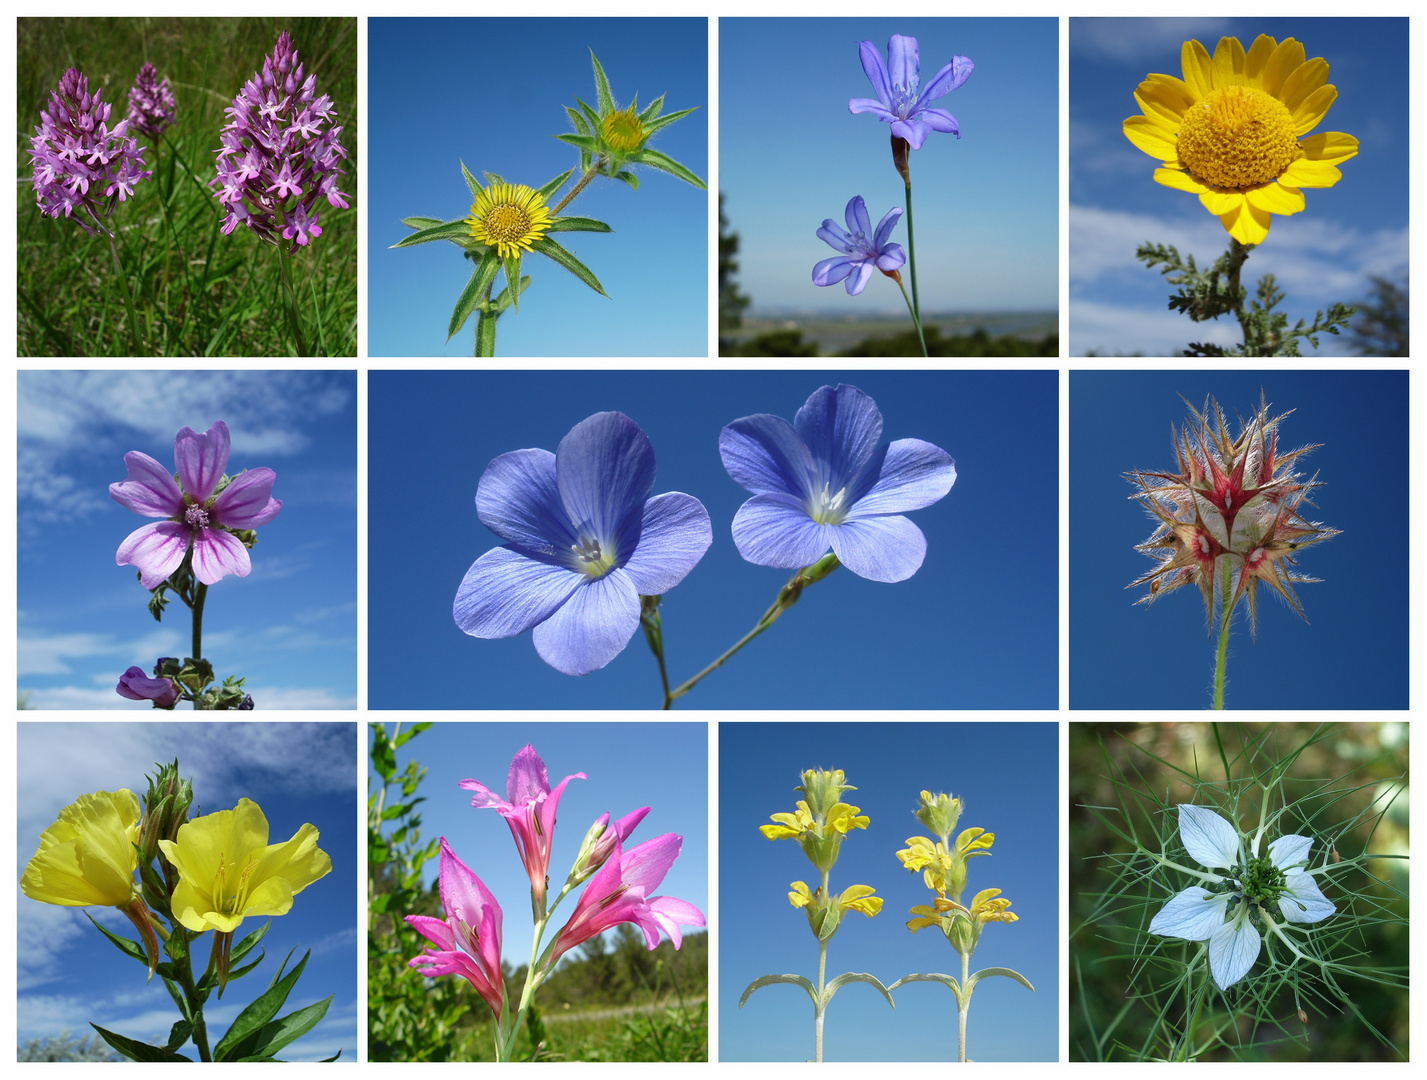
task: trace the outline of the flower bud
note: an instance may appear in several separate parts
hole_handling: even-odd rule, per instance
[[[796,789],[804,792],[811,813],[820,821],[825,820],[834,807],[840,802],[841,793],[850,790],[857,790],[854,786],[846,784],[843,770],[837,769],[832,770],[810,769],[802,773],[802,785]]]
[[[942,793],[932,795],[929,791],[923,790],[920,795],[921,805],[915,814],[918,820],[945,845],[955,830],[963,805],[961,799]]]

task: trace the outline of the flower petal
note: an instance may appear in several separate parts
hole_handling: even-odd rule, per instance
[[[787,420],[770,414],[755,414],[731,422],[720,434],[719,447],[723,465],[733,480],[755,495],[774,494],[790,495],[799,500],[805,500],[811,496],[817,475],[817,466],[805,442]]]
[[[1335,913],[1335,907],[1324,895],[1313,877],[1309,874],[1289,872],[1286,876],[1287,891],[1277,901],[1281,912],[1288,921],[1301,924],[1314,923]]]
[[[1161,168],[1154,170],[1153,179],[1164,186],[1200,195],[1213,190],[1192,177],[1188,173],[1172,168]]]
[[[1232,824],[1216,812],[1190,804],[1179,804],[1179,836],[1188,854],[1203,866],[1215,868],[1228,868],[1237,864],[1241,857],[1239,836]]]
[[[181,522],[163,521],[145,525],[131,533],[121,544],[116,553],[116,565],[131,565],[140,571],[142,587],[153,589],[175,571],[182,562],[192,536],[190,528]]]
[[[1258,957],[1261,947],[1260,935],[1247,915],[1243,915],[1221,926],[1209,939],[1209,956],[1211,973],[1221,991],[1241,980],[1248,972]]]
[[[848,521],[830,528],[830,543],[840,561],[855,574],[869,580],[891,583],[907,580],[919,569],[925,559],[926,543],[924,534],[910,519],[900,516],[882,516]]]
[[[660,596],[678,585],[700,560],[711,544],[713,536],[710,516],[700,501],[687,494],[672,491],[646,501],[638,547],[622,567],[641,595]]]
[[[453,603],[453,618],[464,633],[483,639],[507,638],[521,633],[546,620],[565,603],[585,579],[581,574],[536,560],[508,548],[496,548],[478,558],[464,576]]]
[[[857,195],[848,202],[845,209],[845,218],[849,231],[853,237],[867,237],[872,231],[869,216],[863,196]]]
[[[1287,871],[1301,868],[1307,863],[1312,843],[1312,838],[1300,835],[1279,836],[1269,845],[1268,854],[1274,866],[1279,869]]]
[[[1269,57],[1262,76],[1262,86],[1267,93],[1280,98],[1283,85],[1290,74],[1304,63],[1306,55],[1304,46],[1291,37],[1276,45]]]
[[[624,649],[638,627],[640,606],[637,590],[623,569],[615,569],[602,578],[585,583],[573,593],[568,601],[534,629],[533,639],[537,651],[544,661],[565,674],[583,675],[604,667]]]
[[[1221,222],[1229,233],[1242,244],[1259,244],[1267,237],[1271,223],[1271,216],[1269,212],[1256,207],[1245,198],[1236,211],[1220,215]]]
[[[253,529],[269,523],[281,509],[282,502],[271,497],[271,490],[276,478],[275,472],[267,468],[255,468],[241,473],[219,494],[212,507],[213,520],[226,527],[237,529]]]
[[[854,519],[872,515],[904,513],[934,504],[948,493],[956,480],[955,462],[946,452],[932,444],[916,439],[902,439],[890,444],[879,475],[874,485],[854,505],[850,516]]]
[[[821,239],[831,247],[844,254],[851,254],[857,250],[850,236],[832,219],[825,219],[816,234]]]
[[[693,904],[669,896],[657,896],[650,900],[648,906],[656,922],[678,949],[682,941],[681,925],[702,926],[707,925],[703,913]]]
[[[1278,96],[1291,113],[1297,115],[1300,109],[1313,94],[1327,83],[1330,68],[1325,59],[1320,57],[1306,61],[1289,74],[1285,80]]]
[[[1305,135],[1320,123],[1335,100],[1337,95],[1336,87],[1328,84],[1319,88],[1305,98],[1293,111],[1292,117],[1296,134],[1300,136]]]
[[[184,504],[181,491],[168,470],[149,455],[135,450],[124,455],[128,475],[125,481],[109,484],[111,498],[134,513],[150,517],[175,517],[183,512]]]
[[[193,535],[192,564],[195,576],[204,584],[211,586],[229,574],[244,578],[250,573],[251,563],[247,548],[236,536],[220,529],[202,528]]]
[[[887,50],[888,54],[888,70],[892,86],[910,88],[918,82],[920,72],[918,43],[915,37],[893,34],[889,39]]]
[[[1154,917],[1149,927],[1150,933],[1193,941],[1207,941],[1224,923],[1230,894],[1214,894],[1199,886],[1191,886],[1174,895]]]
[[[894,207],[887,212],[878,224],[873,240],[873,246],[880,251],[886,244],[894,227],[904,211],[899,207]]]
[[[491,461],[481,476],[475,500],[478,516],[484,525],[504,540],[517,545],[525,553],[564,565],[572,547],[578,543],[559,493],[557,482],[556,454],[543,449],[526,449],[503,454]]]
[[[1259,187],[1247,189],[1243,195],[1251,206],[1269,213],[1286,216],[1303,211],[1305,207],[1305,198],[1299,189],[1274,181]]]
[[[859,41],[859,54],[862,66],[882,106],[890,106],[892,100],[888,69],[880,51],[869,40]]]
[[[655,479],[655,457],[647,436],[633,420],[619,412],[603,412],[578,423],[562,440],[556,454],[556,479],[563,506],[577,531],[589,530],[595,539],[608,539],[617,535],[628,516],[641,514]]]
[[[896,270],[906,263],[907,256],[905,250],[901,245],[894,243],[884,245],[874,262],[875,267],[884,271]]]
[[[1216,48],[1213,59],[1213,80],[1216,89],[1232,86],[1243,85],[1246,55],[1241,43],[1235,37],[1221,37]]]
[[[507,776],[507,799],[509,804],[517,807],[532,803],[542,796],[550,795],[547,766],[530,743],[514,754]]]
[[[1213,63],[1205,47],[1195,39],[1182,44],[1181,59],[1184,81],[1197,100],[1204,98],[1214,89],[1212,72]]]
[[[217,483],[223,474],[229,458],[230,434],[224,421],[217,421],[206,433],[199,435],[186,426],[179,430],[175,440],[175,456],[176,470],[184,491],[196,502],[205,502],[210,498]]]
[[[894,121],[891,126],[891,135],[907,140],[912,150],[919,150],[932,130],[931,125],[916,118]]]
[[[967,57],[955,54],[950,62],[942,67],[919,93],[916,111],[921,112],[924,105],[957,89],[967,80],[974,69],[974,62]]]
[[[860,258],[854,259],[843,256],[836,256],[819,262],[814,266],[812,274],[812,280],[815,285],[822,287],[829,286],[840,282],[851,274],[854,268],[859,266],[864,261]]]
[[[795,569],[812,564],[828,551],[831,542],[829,532],[832,527],[820,525],[812,520],[799,500],[784,494],[760,494],[745,502],[736,513],[732,526],[733,539],[741,557],[756,565],[787,569]]]
[[[1157,122],[1161,128],[1166,128],[1172,132],[1177,130],[1186,112],[1197,100],[1192,90],[1183,80],[1164,74],[1150,74],[1138,87],[1134,96],[1145,117]]]
[[[1262,87],[1264,74],[1276,46],[1275,38],[1261,33],[1253,42],[1245,58],[1244,69],[1245,86]]]
[[[849,102],[849,111],[854,114],[871,113],[887,123],[896,120],[897,116],[884,105],[871,99],[861,98],[851,98]]]
[[[497,938],[501,931],[502,911],[495,897],[476,874],[454,853],[443,836],[440,844],[439,889],[443,907],[448,917],[453,917],[478,931],[483,938],[493,933]],[[494,917],[494,926],[483,925],[487,909]]]
[[[1177,161],[1178,147],[1172,133],[1157,121],[1145,116],[1132,116],[1122,121],[1122,130],[1127,139],[1139,149],[1153,158],[1168,162]]]
[[[1359,143],[1355,137],[1339,132],[1325,132],[1303,138],[1299,144],[1309,160],[1340,164],[1358,153]]]
[[[923,122],[933,130],[945,133],[950,133],[960,138],[959,124],[954,116],[945,109],[933,108],[923,108],[917,115],[919,120]]]
[[[845,287],[847,294],[851,296],[859,295],[865,288],[874,269],[871,257],[853,261]]]
[[[794,417],[793,427],[820,467],[813,493],[818,493],[824,483],[835,493],[845,489],[847,502],[853,503],[869,490],[877,478],[887,449],[880,444],[884,420],[874,400],[855,386],[840,384],[836,387],[824,386],[815,391]]]
[[[646,896],[657,888],[680,853],[682,844],[682,836],[670,833],[653,838],[622,852],[620,859],[620,879],[625,885],[642,888]]]

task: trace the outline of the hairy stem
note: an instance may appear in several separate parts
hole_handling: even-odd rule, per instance
[[[971,995],[966,988],[969,976],[969,956],[967,952],[961,951],[962,971],[961,986],[962,992],[958,1005],[958,1062],[963,1063],[967,1062],[966,1049],[966,1029]]]
[[[567,205],[588,185],[599,172],[605,160],[601,157],[593,162],[576,184],[551,211],[552,216],[556,216]]]
[[[1232,611],[1229,592],[1231,579],[1229,560],[1225,558],[1221,575],[1221,588],[1220,605],[1221,609],[1220,628],[1215,672],[1213,708],[1218,711],[1223,709],[1227,649]]]

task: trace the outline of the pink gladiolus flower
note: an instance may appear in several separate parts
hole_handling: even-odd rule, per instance
[[[682,942],[680,925],[705,926],[705,917],[697,907],[679,899],[665,896],[648,897],[648,893],[658,886],[680,853],[682,836],[666,834],[645,842],[625,852],[618,841],[605,864],[586,886],[570,919],[558,934],[552,948],[550,961],[552,965],[563,953],[602,932],[624,922],[634,923],[644,932],[649,949],[657,948],[662,929],[679,949]]]
[[[207,586],[230,574],[245,578],[252,568],[246,546],[231,530],[254,529],[273,520],[283,503],[270,496],[276,473],[262,467],[241,472],[215,495],[228,463],[230,438],[226,424],[219,420],[202,436],[184,426],[175,438],[175,459],[178,482],[158,461],[140,451],[130,451],[124,458],[128,471],[127,480],[109,485],[112,499],[141,516],[168,519],[141,527],[129,535],[116,551],[116,564],[136,566],[144,588],[152,590],[178,569],[191,548],[193,574]]]
[[[483,883],[453,852],[443,836],[440,853],[439,889],[446,919],[416,915],[407,915],[404,920],[436,946],[409,961],[407,965],[429,978],[450,974],[465,977],[492,1009],[498,1021],[502,1016],[506,992],[500,966],[503,913],[496,899]]]
[[[586,779],[583,771],[565,777],[552,792],[545,764],[529,743],[512,760],[507,779],[507,798],[503,799],[474,779],[462,780],[459,787],[474,792],[472,806],[478,808],[494,808],[505,820],[510,829],[529,877],[534,900],[543,907],[557,806],[563,790],[571,779]]]

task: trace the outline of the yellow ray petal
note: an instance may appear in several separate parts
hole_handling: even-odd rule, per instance
[[[1318,88],[1304,100],[1292,113],[1292,117],[1296,134],[1300,136],[1305,135],[1320,123],[1335,100],[1337,95],[1336,87],[1330,84]]]
[[[1147,116],[1133,116],[1123,122],[1122,129],[1126,137],[1140,150],[1159,160],[1168,162],[1177,161],[1178,148],[1173,136],[1162,124]]]
[[[1237,38],[1223,36],[1218,43],[1213,58],[1213,84],[1216,89],[1244,84],[1245,51]]]
[[[1195,95],[1196,99],[1201,99],[1206,96],[1214,89],[1213,78],[1213,63],[1207,51],[1201,43],[1195,40],[1185,42],[1182,47],[1181,62],[1185,83]]]
[[[1281,99],[1281,90],[1285,81],[1292,72],[1305,62],[1305,48],[1293,38],[1288,38],[1276,46],[1271,55],[1263,74],[1262,84],[1265,91]]]

